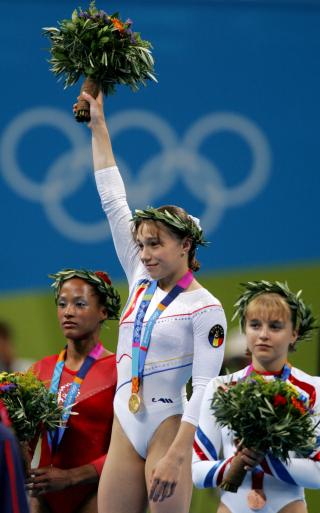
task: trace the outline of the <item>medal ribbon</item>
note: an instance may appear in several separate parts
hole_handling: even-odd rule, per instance
[[[148,287],[142,299],[135,319],[134,326],[132,344],[132,393],[138,393],[140,383],[142,379],[146,357],[151,338],[152,331],[157,320],[161,314],[178,295],[189,286],[193,279],[192,271],[188,270],[186,274],[182,277],[172,289],[159,304],[147,323],[142,340],[141,342],[141,334],[145,315],[149,305],[157,287],[157,281],[153,280]]]
[[[136,285],[133,289],[121,314],[119,322],[120,326],[124,320],[131,314],[135,307],[137,301],[140,295],[149,285],[150,281],[146,279],[142,279],[138,281]]]
[[[286,363],[280,373],[268,372],[259,372],[255,370],[252,364],[249,365],[246,369],[244,377],[248,377],[252,372],[256,372],[258,374],[263,376],[266,375],[271,375],[281,380],[281,381],[285,381],[290,377],[291,373],[291,368],[290,364]]]
[[[255,490],[263,490],[263,486],[264,472],[255,468],[252,472],[252,489]]]
[[[98,342],[86,357],[78,372],[74,377],[63,405],[66,410],[64,412],[61,419],[63,425],[56,428],[54,431],[48,432],[48,443],[52,451],[55,451],[61,442],[71,411],[73,404],[74,404],[81,385],[86,375],[92,366],[102,353],[104,349],[100,341]],[[65,347],[60,353],[57,360],[50,386],[50,392],[57,394],[66,356],[67,348]]]
[[[263,486],[264,472],[256,469],[252,470],[252,490],[248,493],[247,500],[249,508],[254,511],[258,511],[263,509],[267,502],[267,498],[263,490]]]

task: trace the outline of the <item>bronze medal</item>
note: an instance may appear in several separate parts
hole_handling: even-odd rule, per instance
[[[128,406],[131,413],[136,414],[139,410],[141,406],[141,401],[140,396],[136,393],[132,393],[129,399]]]
[[[263,490],[259,489],[251,489],[247,496],[247,501],[249,508],[253,510],[254,511],[258,511],[262,509],[265,505],[267,500]]]

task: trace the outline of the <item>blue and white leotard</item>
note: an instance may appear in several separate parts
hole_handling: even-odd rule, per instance
[[[210,406],[213,395],[219,385],[232,381],[236,381],[246,375],[248,367],[231,375],[218,377],[210,381],[206,388],[202,402],[199,423],[195,437],[192,468],[194,485],[199,488],[219,486],[230,467],[230,462],[236,451],[232,432],[227,428],[220,428],[216,423]],[[275,457],[267,455],[261,465],[257,469],[264,472],[263,483],[263,489],[267,499],[266,505],[258,512],[263,513],[277,513],[285,506],[294,501],[300,500],[304,501],[304,488],[320,488],[320,426],[317,426],[317,441],[313,451],[308,458],[299,458],[293,453],[287,465]],[[293,367],[288,380],[309,399],[316,413],[320,413],[320,378],[311,376],[298,369]],[[248,472],[242,484],[236,493],[221,491],[221,502],[227,506],[231,513],[253,513],[247,503],[247,496],[252,487],[252,474]],[[271,375],[268,379],[275,379]],[[316,422],[320,419],[317,415]]]

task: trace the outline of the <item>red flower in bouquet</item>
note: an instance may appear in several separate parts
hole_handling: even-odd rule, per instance
[[[284,396],[280,394],[276,394],[274,397],[273,404],[275,407],[288,404],[287,403],[287,399]]]
[[[305,414],[306,410],[304,406],[303,407],[303,403],[294,397],[293,398],[292,396],[291,401],[293,405],[300,413]]]
[[[294,451],[298,457],[305,457],[313,451],[316,437],[315,430],[317,422],[309,406],[310,401],[291,384],[278,379],[267,381],[262,376],[252,374],[246,378],[239,381],[234,385],[230,383],[225,391],[218,388],[213,397],[211,406],[214,412],[216,420],[220,426],[227,426],[233,433],[235,438],[239,439],[243,446],[264,453],[271,452],[273,456],[285,462],[290,459],[290,452]],[[224,479],[221,486],[224,490],[236,492],[246,473],[245,465],[240,454],[234,456],[233,468]]]

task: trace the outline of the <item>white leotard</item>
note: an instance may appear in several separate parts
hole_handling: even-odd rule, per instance
[[[213,395],[219,385],[224,382],[235,381],[246,375],[248,367],[232,375],[224,376],[213,379],[207,386],[203,397],[199,422],[195,438],[193,457],[193,481],[198,488],[211,487],[217,487],[222,481],[230,466],[230,461],[236,450],[232,433],[229,429],[219,427],[216,423],[210,407]],[[264,470],[263,489],[267,498],[266,506],[259,511],[263,513],[276,513],[287,504],[297,500],[304,500],[304,488],[320,488],[320,425],[317,429],[317,440],[314,450],[307,459],[299,458],[293,453],[288,463],[284,463],[278,459],[267,455],[258,470]],[[315,411],[320,413],[320,378],[310,376],[296,368],[292,368],[289,380],[300,391],[309,398]],[[221,500],[229,509],[233,513],[253,513],[247,503],[247,496],[252,487],[252,476],[249,471],[237,493],[221,491]],[[266,379],[275,379],[271,376]],[[316,415],[315,420],[320,420]],[[220,460],[221,451],[223,455]]]
[[[139,454],[145,459],[149,442],[155,430],[164,419],[175,414],[183,414],[182,420],[197,425],[199,415],[201,399],[206,385],[212,377],[218,375],[223,360],[224,344],[219,347],[212,347],[209,338],[209,332],[213,326],[220,325],[226,333],[226,321],[223,309],[219,301],[204,288],[181,293],[167,308],[158,319],[153,329],[144,369],[142,390],[143,410],[134,416],[128,409],[128,402],[131,392],[131,347],[134,321],[143,293],[139,294],[139,281],[143,279],[151,279],[140,260],[137,247],[132,237],[130,220],[132,215],[127,204],[124,186],[116,166],[96,172],[96,181],[103,208],[108,218],[117,254],[128,279],[131,299],[138,298],[132,311],[125,309],[120,323],[117,353],[118,385],[114,405],[116,414],[123,428]],[[144,319],[142,334],[146,323],[157,306],[167,293],[158,287],[152,299]],[[185,386],[192,373],[193,395],[186,406]]]

